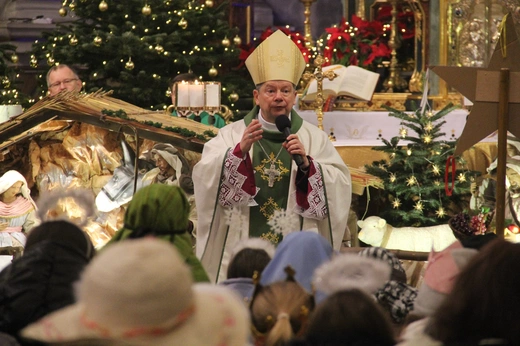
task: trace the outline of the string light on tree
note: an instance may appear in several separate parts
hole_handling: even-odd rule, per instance
[[[390,176],[389,180],[392,184],[393,183],[395,182],[397,178],[395,174],[393,173],[391,173]]]
[[[11,61],[16,64],[17,62],[18,64],[19,58],[14,52],[11,56]]]
[[[399,134],[400,132],[400,136],[403,138],[406,137],[408,132],[407,129],[403,128],[401,128]]]
[[[38,67],[38,61],[35,55],[31,55],[30,64],[30,66],[34,68]]]
[[[50,66],[53,66],[55,62],[54,58],[51,56],[49,56],[47,60],[47,64]]]
[[[205,2],[205,6],[209,8],[212,8],[214,5],[214,1],[212,0],[206,0]]]
[[[155,47],[155,51],[159,54],[162,54],[164,52],[164,48],[160,45],[158,43]]]
[[[101,12],[106,12],[104,11],[108,10],[108,4],[104,1],[106,0],[102,0],[99,4],[99,6],[98,7]]]
[[[420,212],[422,212],[424,207],[424,206],[421,200],[420,200],[418,201],[417,201],[414,207],[414,209]]]
[[[423,142],[427,144],[431,143],[432,141],[432,136],[428,134],[425,134],[423,137]]]
[[[3,88],[8,88],[10,86],[11,82],[7,76],[4,76],[2,79],[2,85],[5,87]]]
[[[392,201],[392,205],[394,209],[398,209],[401,205],[401,202],[399,198],[395,198],[393,202]]]
[[[148,16],[152,14],[152,7],[151,9],[150,5],[146,4],[146,6],[145,4],[141,10],[141,13],[145,15],[146,16]]]

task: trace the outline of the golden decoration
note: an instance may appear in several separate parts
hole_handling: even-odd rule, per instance
[[[412,186],[416,184],[417,183],[417,179],[413,175],[407,179],[407,186]]]
[[[241,45],[242,41],[240,37],[241,36],[236,35],[233,39],[234,44],[237,46]]]
[[[67,14],[68,13],[66,8],[65,7],[61,7],[58,12],[61,17],[65,17]]]
[[[218,74],[218,70],[213,66],[209,69],[208,74],[208,75],[212,77],[216,77]]]
[[[239,97],[239,96],[236,92],[232,92],[229,96],[230,97],[228,97],[231,102],[235,102],[238,101]]]
[[[462,183],[462,182],[466,182],[466,179],[467,181],[465,174],[463,173],[461,173],[459,174],[457,179]]]
[[[101,37],[97,35],[93,40],[93,44],[98,47],[101,46],[102,42],[102,38]]]
[[[424,129],[427,131],[432,131],[433,129],[433,124],[430,122],[429,122],[425,125]]]
[[[434,183],[435,186],[437,187],[441,185],[441,182],[439,180],[435,180]]]
[[[401,202],[399,198],[395,198],[395,199],[392,203],[392,205],[394,209],[398,209],[401,205]]]
[[[439,208],[436,212],[436,214],[438,218],[442,218],[446,216],[446,215],[445,211],[443,207],[439,207]]]
[[[228,37],[227,39],[227,35],[222,41],[223,42],[221,42],[224,47],[229,47],[230,45],[230,41]]]
[[[276,210],[280,210],[280,208],[273,198],[268,198],[268,199],[265,204],[261,206],[259,210],[268,221],[273,215]]]
[[[76,46],[78,44],[78,40],[75,35],[71,37],[69,41],[69,44],[72,46]]]
[[[155,51],[159,54],[160,54],[164,52],[164,50],[163,46],[160,46],[162,45],[157,44],[154,49],[155,49]]]
[[[55,62],[54,58],[51,56],[49,56],[47,60],[47,64],[50,66],[53,66]]]
[[[432,136],[428,134],[423,136],[423,140],[425,144],[428,144],[432,142]]]
[[[390,182],[394,183],[396,180],[396,175],[393,173],[391,173],[390,176],[389,181],[390,179]]]
[[[108,8],[108,4],[103,0],[102,0],[99,5],[98,7],[101,12],[103,12],[107,10]]]
[[[417,202],[416,203],[414,207],[414,209],[418,211],[422,211],[424,207],[424,206],[421,200],[420,200]]]
[[[407,152],[406,152],[408,156],[411,156],[412,154],[412,150],[411,149],[407,149]]]
[[[128,70],[133,70],[135,66],[133,62],[130,57],[128,61],[125,64],[125,68]]]
[[[16,64],[19,60],[19,58],[16,54],[12,54],[11,57],[11,61]]]
[[[433,173],[436,175],[440,175],[440,170],[438,166],[434,164],[432,167]]]
[[[266,240],[276,245],[277,244],[280,242],[280,235],[272,231],[268,231],[270,232],[264,233],[259,237]]]
[[[212,0],[206,0],[205,2],[205,6],[209,8],[212,8],[214,5],[214,1]]]
[[[433,116],[433,112],[430,110],[426,112],[426,116],[429,118],[431,118]]]
[[[401,137],[403,138],[407,136],[408,132],[406,128],[401,128],[399,131]]]
[[[143,15],[148,16],[152,13],[151,7],[147,4],[146,3],[144,7],[143,7],[141,11]]]
[[[186,29],[188,25],[188,23],[184,17],[182,17],[180,21],[179,20],[178,24],[182,29]]]

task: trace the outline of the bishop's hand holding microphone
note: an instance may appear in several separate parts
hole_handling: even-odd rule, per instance
[[[291,134],[291,122],[289,118],[285,115],[281,115],[277,117],[276,116],[275,123],[276,125],[278,130],[283,133],[286,138],[290,136]],[[304,159],[301,154],[291,154],[293,159],[299,168],[303,168],[302,166],[305,164]],[[287,143],[286,149],[290,152],[289,148]],[[306,166],[305,169],[307,168]]]

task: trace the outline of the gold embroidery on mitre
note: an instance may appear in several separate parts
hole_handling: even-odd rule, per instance
[[[276,63],[278,67],[284,67],[285,63],[289,63],[289,58],[284,55],[284,51],[282,50],[277,50],[275,55],[271,55],[270,58],[271,62],[275,62]]]
[[[280,210],[280,208],[277,203],[276,203],[272,197],[269,197],[267,201],[259,209],[263,216],[268,220],[271,218],[276,210]]]

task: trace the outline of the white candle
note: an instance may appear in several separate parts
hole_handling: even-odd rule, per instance
[[[206,107],[212,107],[219,108],[220,106],[220,83],[209,83],[207,84],[206,85]]]
[[[177,87],[176,104],[177,107],[186,107],[186,108],[190,106],[190,102],[189,85],[187,82],[183,81],[181,83],[177,83]]]
[[[197,81],[194,82],[189,84],[189,95],[190,93],[189,103],[190,107],[204,107],[204,85],[200,83]]]

